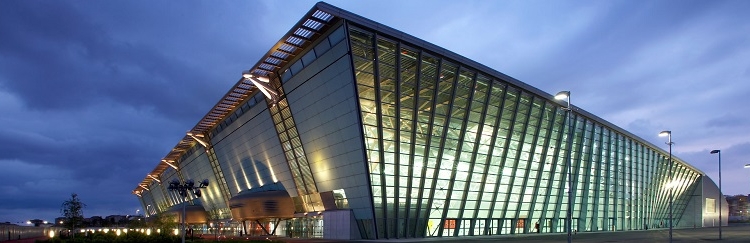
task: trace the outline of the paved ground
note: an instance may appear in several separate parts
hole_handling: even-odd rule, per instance
[[[673,229],[673,242],[682,243],[705,242],[750,243],[750,224],[734,225],[722,227],[722,240],[719,240],[719,228]],[[567,234],[526,234],[524,235],[484,236],[462,237],[423,238],[417,239],[369,240],[364,240],[356,242],[430,242],[453,243],[492,242],[567,242]],[[611,232],[581,233],[573,235],[572,242],[579,243],[599,243],[632,242],[646,243],[657,242],[669,242],[669,229],[656,229],[658,230]],[[279,240],[290,242],[314,242],[318,243],[329,242],[347,242],[345,241],[323,240],[308,240],[277,238]]]
[[[36,239],[41,240],[47,239],[47,237],[34,237],[36,238],[19,239],[21,240],[0,241],[0,242],[7,243],[35,243]]]
[[[722,240],[719,240],[719,228],[673,229],[673,242],[682,243],[707,242],[746,243],[750,243],[750,224],[741,224],[722,227]],[[355,242],[366,243],[395,242],[416,242],[466,243],[481,242],[533,242],[537,243],[546,242],[567,242],[567,234],[525,234],[523,235],[481,236],[463,237],[454,237],[407,239],[377,240],[361,240]],[[579,243],[606,243],[629,242],[647,243],[656,242],[669,242],[669,233],[668,229],[656,229],[658,230],[611,232],[581,233],[574,235],[572,242]],[[270,238],[275,240],[279,240],[291,243],[301,243],[305,242],[318,243],[333,243],[350,242],[352,241],[310,239]],[[3,243],[7,242],[20,243],[33,243],[35,239],[3,241]],[[208,242],[214,239],[207,239]]]

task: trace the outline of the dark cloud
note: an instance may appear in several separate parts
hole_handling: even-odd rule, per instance
[[[156,1],[8,1],[0,1],[0,168],[0,177],[11,181],[0,187],[0,194],[11,196],[0,202],[0,221],[25,221],[31,217],[49,219],[59,216],[59,204],[75,192],[89,205],[85,215],[129,214],[140,205],[130,191],[238,79],[242,71],[252,65],[316,2],[232,1],[184,1],[179,3]],[[722,149],[727,168],[736,168],[749,154],[750,117],[743,102],[750,94],[750,69],[747,65],[750,25],[745,10],[750,8],[750,1],[694,1],[672,0],[653,2],[609,1],[577,2],[490,1],[473,2],[439,1],[429,4],[408,1],[372,2],[340,1],[332,4],[447,48],[546,91],[572,90],[573,103],[666,149],[656,132],[673,129],[677,143],[675,153],[714,178],[715,158],[707,153],[710,149]],[[744,170],[733,169],[723,176],[730,193],[741,193],[748,177]]]
[[[735,127],[743,125],[747,125],[750,124],[750,120],[745,117],[740,116],[733,114],[729,113],[722,116],[710,119],[706,122],[706,126],[711,127]]]
[[[717,154],[709,154],[712,149],[720,149],[722,162],[721,166],[722,170],[722,174],[721,178],[723,191],[728,195],[744,194],[748,194],[747,185],[750,185],[748,181],[750,178],[750,169],[744,168],[744,165],[750,163],[746,159],[750,154],[750,142],[745,142],[724,148],[719,144],[713,144],[711,148],[701,151],[678,153],[679,158],[684,159],[700,169],[718,184],[719,182],[719,167]]]
[[[3,86],[11,92],[17,93],[28,107],[35,110],[78,109],[94,103],[112,101],[143,109],[153,109],[159,115],[195,120],[205,113],[225,91],[223,87],[207,86],[205,82],[219,77],[207,73],[190,71],[204,68],[194,66],[155,47],[171,42],[184,41],[167,36],[158,43],[146,43],[117,38],[112,32],[117,31],[117,26],[104,26],[97,24],[96,20],[64,2],[51,3],[11,1],[2,13],[2,33],[17,33],[0,39],[0,52],[4,53],[5,65],[1,65]],[[232,83],[233,78],[220,83]]]
[[[242,70],[256,62],[247,56],[258,56],[266,50],[254,48],[255,39],[242,39],[259,26],[244,15],[232,14],[249,6],[227,9],[226,4],[206,5],[200,2],[188,2],[178,5],[142,1],[95,3],[80,5],[72,1],[1,1],[0,6],[0,75],[0,110],[4,114],[0,119],[0,165],[5,166],[0,175],[12,182],[0,187],[0,192],[13,198],[0,204],[0,216],[15,217],[28,209],[55,208],[74,191],[100,212],[115,212],[138,205],[137,200],[130,192],[134,187],[199,119],[208,111],[237,79]],[[60,214],[55,210],[37,210],[53,213],[33,217],[54,217]],[[272,44],[268,41],[263,44],[265,49]]]

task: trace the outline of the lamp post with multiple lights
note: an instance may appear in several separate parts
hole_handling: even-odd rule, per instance
[[[176,179],[169,183],[168,189],[172,191],[177,191],[182,198],[187,198],[188,192],[192,192],[196,197],[201,197],[201,193],[200,188],[205,188],[209,185],[209,181],[205,178],[197,187],[192,179],[187,180],[183,185]],[[181,225],[182,243],[185,243],[186,227],[185,225],[186,221],[186,208],[187,200],[183,204],[182,210]]]
[[[709,152],[711,153],[709,154],[718,154],[719,174],[719,189],[720,193],[719,198],[719,219],[720,223],[719,228],[719,240],[723,239],[722,238],[722,223],[723,225],[722,216],[722,207],[723,195],[721,184],[721,150],[713,150]]]
[[[669,164],[668,162],[669,170],[669,226],[669,242],[671,243],[673,239],[673,214],[672,216],[673,210],[673,193],[674,187],[672,170],[673,166],[672,155],[672,147],[673,143],[671,137],[671,131],[666,130],[659,133],[659,136],[668,136],[668,141],[667,143],[669,147]]]
[[[567,223],[566,227],[567,233],[567,242],[570,243],[572,242],[572,236],[571,232],[572,226],[572,180],[571,176],[572,164],[572,124],[571,120],[572,116],[572,111],[570,99],[570,91],[560,91],[555,95],[555,99],[560,100],[566,100],[567,106],[562,108],[566,111],[566,117],[568,126],[567,127],[568,132],[566,140],[567,154],[566,158],[567,162],[567,172],[568,170],[567,179],[567,194],[568,198],[567,211],[567,217],[566,219]]]

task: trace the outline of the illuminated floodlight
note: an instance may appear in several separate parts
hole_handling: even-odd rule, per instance
[[[560,91],[555,95],[555,99],[560,100],[564,100],[569,98],[570,96],[570,91]]]
[[[161,162],[163,162],[173,168],[173,169],[178,170],[178,167],[171,163],[165,159],[162,159]],[[173,162],[175,161],[170,161]]]
[[[192,179],[188,179],[183,182],[185,183],[180,183],[180,181],[174,178],[169,184],[168,189],[171,191],[175,191],[181,196],[186,199],[189,193],[193,194],[197,197],[201,197],[201,193],[200,188],[205,188],[208,184],[208,180],[204,179],[197,187],[195,181]],[[175,229],[174,232],[175,235],[179,235],[181,230],[184,230],[186,229],[186,221],[185,223],[186,215],[186,208],[187,202],[183,202],[182,207],[181,226],[179,229]],[[185,243],[185,235],[184,231],[182,232],[181,242]]]
[[[243,78],[244,78],[248,79],[253,77],[253,76],[248,69],[247,71],[243,71],[242,74]]]
[[[268,86],[268,84],[270,80],[264,77],[262,77],[256,76],[250,73],[250,71],[243,71],[242,76],[244,79],[249,81],[261,91],[269,100],[274,100],[275,102],[275,96],[276,96],[280,95],[275,91],[274,91],[272,87]]]
[[[150,174],[146,175],[159,183],[161,183],[161,181],[157,178],[154,176]]]

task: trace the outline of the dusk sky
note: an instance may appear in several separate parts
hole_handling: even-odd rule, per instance
[[[141,206],[132,190],[241,77],[241,72],[250,68],[317,2],[313,1],[44,1],[1,0],[0,5],[0,215],[0,222],[25,222],[30,219],[52,220],[60,215],[61,204],[75,192],[86,205],[85,217],[134,214]],[[666,138],[656,136],[661,130],[672,130],[675,155],[701,170],[718,183],[718,157],[708,151],[722,149],[722,183],[724,194],[750,194],[750,169],[742,169],[750,160],[750,14],[750,1],[701,0],[625,1],[558,1],[536,0],[512,1],[401,1],[330,1],[331,4],[435,44],[483,64],[551,94],[570,89],[572,103],[666,150]]]

